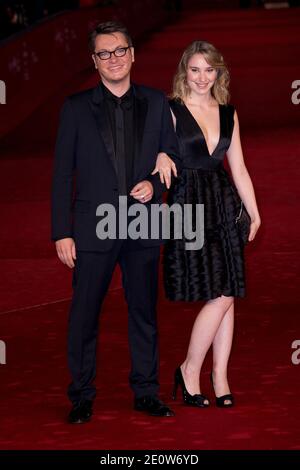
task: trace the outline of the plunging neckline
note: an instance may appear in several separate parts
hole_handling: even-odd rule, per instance
[[[221,106],[222,105],[218,104],[219,120],[219,138],[217,143],[212,153],[210,153],[204,133],[201,127],[196,119],[185,103],[183,103],[187,111],[193,120],[200,131],[203,137],[204,143],[209,157],[213,157],[214,154],[218,147],[220,143],[221,137]]]

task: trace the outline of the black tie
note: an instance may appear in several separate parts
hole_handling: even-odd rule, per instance
[[[116,155],[117,167],[119,190],[119,195],[127,195],[126,173],[125,156],[124,128],[124,116],[123,111],[121,105],[121,99],[116,100],[116,108],[115,112],[116,122]]]

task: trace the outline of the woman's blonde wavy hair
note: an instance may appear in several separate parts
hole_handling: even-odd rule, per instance
[[[178,65],[176,73],[173,80],[173,91],[170,97],[181,102],[189,95],[190,89],[187,83],[187,72],[188,64],[192,56],[199,53],[203,55],[206,61],[217,70],[217,78],[211,90],[212,95],[219,104],[228,104],[230,98],[229,89],[230,75],[226,64],[221,54],[212,44],[205,41],[198,41],[198,40],[191,43],[185,50]]]

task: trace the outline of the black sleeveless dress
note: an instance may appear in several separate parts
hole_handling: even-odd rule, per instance
[[[245,296],[244,263],[244,244],[240,237],[236,221],[241,202],[234,184],[223,166],[223,161],[231,142],[234,124],[234,107],[230,105],[219,105],[220,127],[220,133],[219,142],[211,155],[209,152],[205,138],[198,124],[186,106],[175,100],[170,100],[170,106],[176,118],[176,129],[183,166],[182,171],[169,191],[168,200],[169,205],[176,203],[183,207],[183,204],[204,204],[204,243],[202,248],[198,250],[185,250],[186,238],[167,240],[164,248],[163,263],[165,292],[168,299],[175,301],[194,301],[214,299],[222,295],[240,297]]]

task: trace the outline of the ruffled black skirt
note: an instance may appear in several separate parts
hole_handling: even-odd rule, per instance
[[[184,169],[169,194],[168,201],[169,206],[175,203],[182,205],[187,204],[204,204],[204,244],[200,250],[185,250],[187,239],[171,239],[165,243],[163,258],[164,284],[167,299],[175,301],[194,301],[215,299],[221,295],[239,297],[245,297],[244,252],[244,244],[241,239],[236,222],[236,218],[240,209],[240,198],[226,170],[222,167],[216,170]]]

